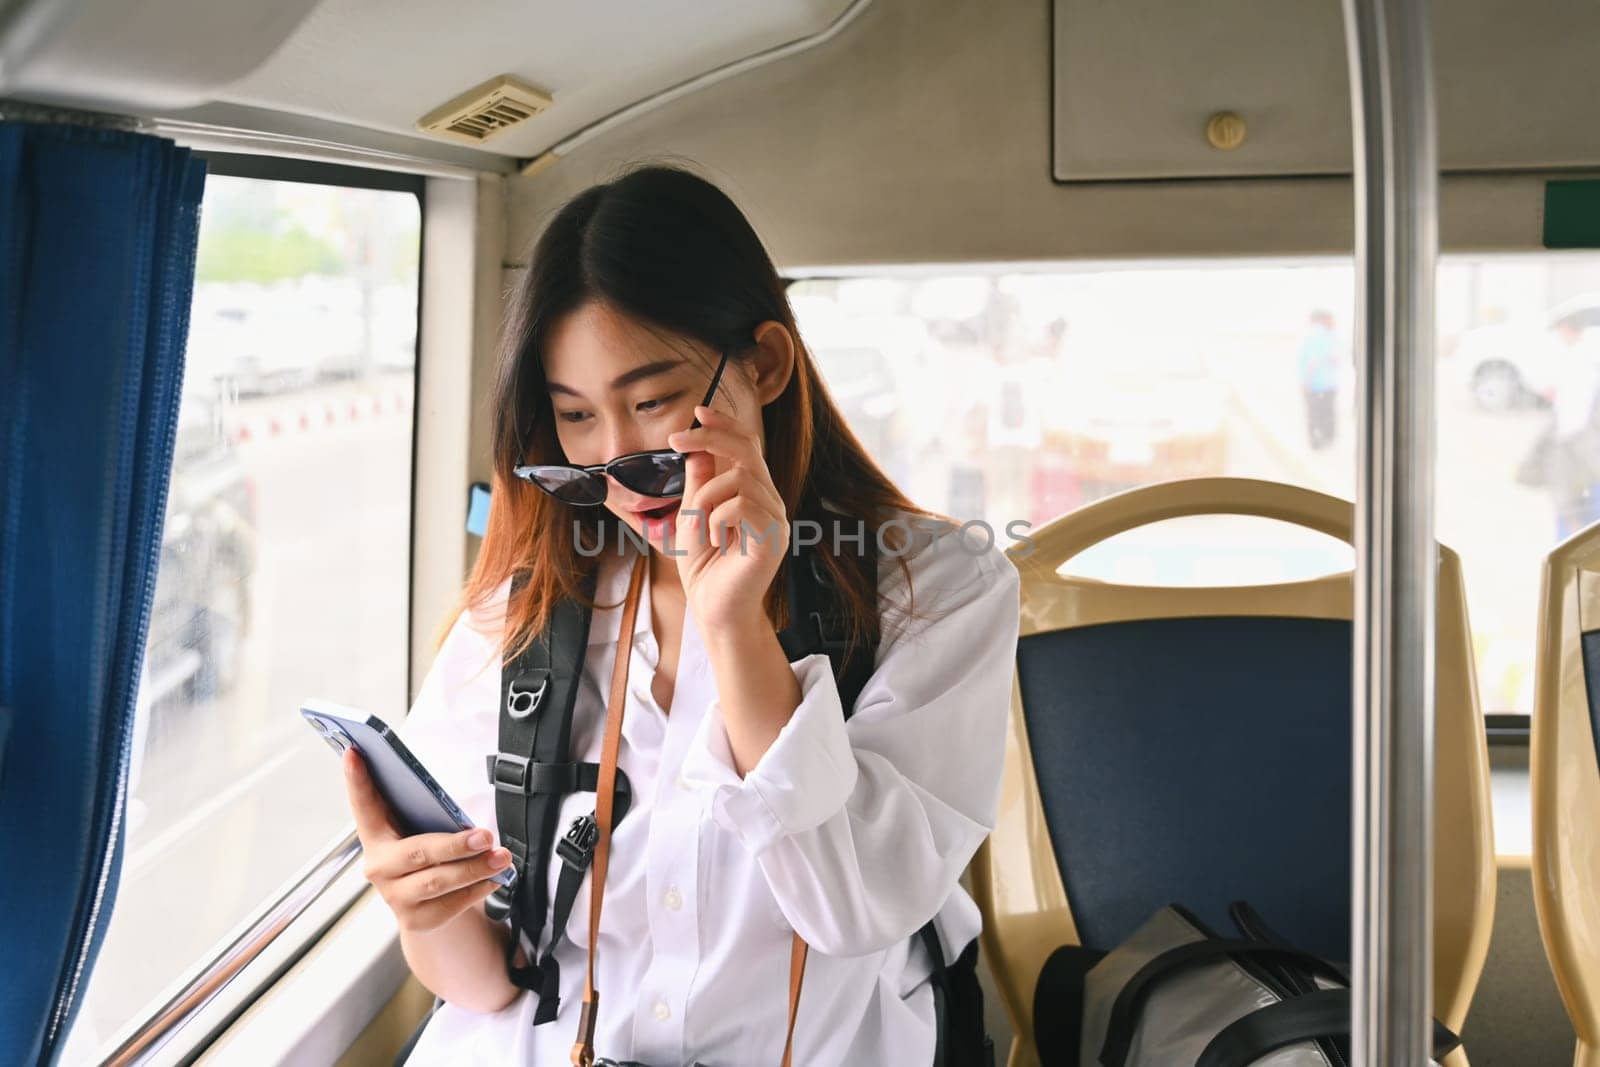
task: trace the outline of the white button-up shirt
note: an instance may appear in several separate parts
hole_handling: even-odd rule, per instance
[[[1018,577],[1002,552],[952,531],[909,554],[912,598],[908,622],[905,573],[892,557],[881,560],[882,635],[875,667],[847,723],[826,655],[811,655],[792,664],[803,697],[771,747],[742,779],[734,769],[710,663],[691,611],[686,614],[670,715],[653,700],[651,682],[659,662],[646,581],[637,618],[619,763],[633,784],[632,806],[614,832],[596,963],[600,1005],[595,1047],[599,1056],[669,1067],[698,1062],[714,1067],[777,1067],[784,1045],[791,936],[797,930],[810,946],[795,1036],[796,1064],[930,1064],[935,1039],[929,956],[913,935],[933,915],[949,960],[977,935],[981,917],[957,879],[995,820],[1018,629]],[[496,827],[494,792],[486,780],[484,756],[498,748],[499,643],[509,582],[484,614],[464,613],[451,629],[401,730],[404,740],[476,824]],[[585,880],[556,954],[561,970],[561,1010],[553,1023],[532,1026],[537,994],[525,991],[505,1009],[488,1015],[441,1004],[413,1051],[410,1064],[567,1064],[578,1023],[588,939],[589,890]],[[573,759],[598,762],[621,613],[617,606],[594,612],[573,725]],[[618,604],[625,594],[629,561],[607,554],[601,574],[599,603]],[[563,804],[557,832],[595,807],[592,793],[574,793]],[[553,895],[561,861],[553,857],[548,877]]]

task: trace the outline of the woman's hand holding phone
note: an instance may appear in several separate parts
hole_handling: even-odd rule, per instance
[[[491,878],[511,864],[509,850],[492,847],[492,834],[482,827],[456,833],[400,834],[385,802],[372,783],[361,756],[352,747],[342,754],[348,797],[364,852],[364,876],[375,887],[395,915],[400,929],[413,932],[436,930],[487,898],[498,886]]]

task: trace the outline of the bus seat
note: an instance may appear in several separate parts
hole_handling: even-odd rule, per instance
[[[410,1018],[410,1031],[393,1057],[393,1067],[405,1067],[415,1047],[433,1016],[444,1003],[442,997],[434,996],[430,1006],[421,1015]],[[408,985],[415,985],[422,990],[420,983],[414,975],[408,979]]]
[[[426,989],[414,975],[408,975],[401,986],[332,1067],[367,1067],[374,1064],[392,1064],[396,1067],[403,1067],[424,1027],[440,1003],[439,999]]]
[[[1278,584],[1210,588],[1132,586],[1058,574],[1062,563],[1114,535],[1160,520],[1198,515],[1245,515],[1288,522],[1351,543],[1355,509],[1349,502],[1304,489],[1249,479],[1207,478],[1161,484],[1107,498],[1054,520],[1010,551],[1022,575],[1021,634],[997,826],[972,863],[973,892],[984,914],[983,946],[1016,1034],[1009,1063],[1014,1067],[1036,1064],[1032,1020],[1035,983],[1048,954],[1063,943],[1112,948],[1161,905],[1180,901],[1225,931],[1229,901],[1247,898],[1286,936],[1336,960],[1349,960],[1352,577],[1349,572]],[[1436,1015],[1459,1033],[1485,961],[1493,914],[1495,874],[1486,734],[1477,698],[1464,589],[1458,557],[1440,546],[1435,795],[1436,837],[1434,970]]]
[[[1531,724],[1530,778],[1533,827],[1531,870],[1541,936],[1554,978],[1577,1037],[1574,1067],[1600,1067],[1600,897],[1594,886],[1600,874],[1600,524],[1579,532],[1550,551],[1544,567],[1537,638],[1534,709]]]

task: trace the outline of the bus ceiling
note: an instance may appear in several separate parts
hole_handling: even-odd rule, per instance
[[[653,4],[648,24],[616,6],[509,2],[476,6],[469,22],[444,5],[414,2],[375,9],[356,0],[289,0],[269,6],[166,0],[129,7],[114,0],[21,0],[0,13],[0,99],[132,114],[195,147],[331,158],[423,173],[524,175],[509,188],[513,235],[520,210],[534,214],[626,161],[671,154],[725,177],[766,226],[775,256],[785,265],[1348,254],[1353,230],[1348,80],[1338,6],[1232,0],[1202,5],[1160,0],[965,3],[958,0],[787,0]],[[1443,247],[1451,251],[1512,251],[1592,245],[1590,235],[1560,226],[1546,235],[1545,180],[1600,172],[1600,137],[1585,110],[1600,94],[1600,69],[1584,51],[1600,34],[1600,8],[1584,0],[1547,0],[1532,10],[1511,0],[1463,0],[1433,6]],[[966,210],[972,196],[986,197],[992,210]]]

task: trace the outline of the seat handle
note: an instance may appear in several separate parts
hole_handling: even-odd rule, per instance
[[[1052,574],[1069,560],[1097,544],[1119,534],[1163,520],[1203,515],[1238,515],[1272,519],[1307,528],[1353,545],[1355,508],[1350,501],[1297,486],[1256,479],[1216,477],[1179,480],[1134,489],[1094,502],[1060,517],[1029,533],[1027,541],[1013,546],[1006,552],[1018,569],[1030,575]]]

